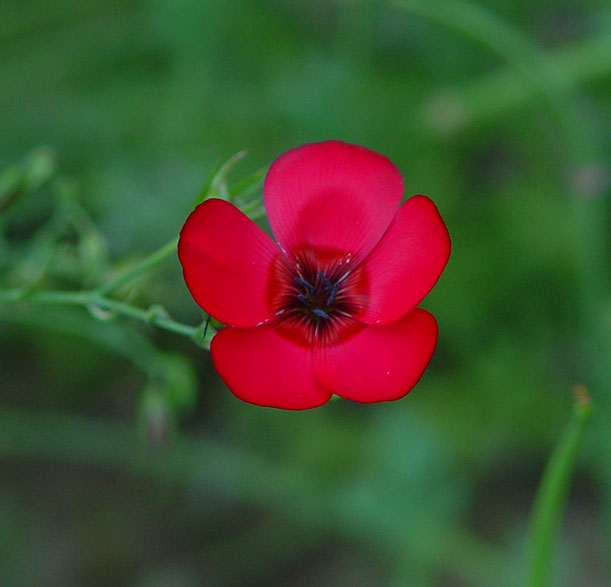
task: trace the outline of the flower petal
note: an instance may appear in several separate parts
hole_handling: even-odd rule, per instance
[[[417,306],[435,284],[448,261],[451,246],[448,231],[433,202],[425,196],[414,196],[402,205],[389,228],[376,247],[361,265],[365,269],[369,279],[369,289],[367,302],[362,313],[354,316],[358,320],[373,324],[390,324]]]
[[[344,251],[352,263],[358,262],[375,246],[397,212],[403,193],[403,182],[400,172],[389,159],[366,148],[337,141],[329,141],[304,145],[287,152],[273,163],[265,179],[264,191],[265,205],[272,230],[281,246],[290,254],[305,246],[310,246]]]
[[[373,402],[395,400],[401,398],[410,391],[421,377],[433,354],[437,339],[437,324],[435,318],[425,310],[415,309],[396,322],[381,326],[363,325],[362,329],[340,344],[322,345],[316,348],[314,362],[316,375],[323,385],[342,397],[361,402]]]
[[[261,326],[247,329],[227,327],[220,331],[213,339],[211,345],[211,355],[216,368],[228,387],[236,396],[244,401],[262,406],[296,410],[314,408],[327,402],[332,394],[315,378],[313,366],[313,354],[310,348],[305,347],[288,339],[273,326]]]
[[[276,243],[245,215],[230,203],[219,199],[210,199],[197,206],[188,218],[181,232],[178,247],[178,256],[183,267],[185,282],[194,299],[204,310],[223,323],[244,327],[254,326],[270,317],[272,313],[268,305],[270,283],[269,276],[275,261],[282,253]]]

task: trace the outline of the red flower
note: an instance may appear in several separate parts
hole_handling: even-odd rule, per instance
[[[178,252],[187,285],[196,302],[213,317],[228,325],[213,338],[210,351],[216,368],[232,392],[242,400],[264,406],[291,409],[313,408],[327,402],[332,394],[362,402],[392,401],[405,395],[418,381],[435,351],[438,327],[432,314],[416,307],[435,284],[448,260],[450,249],[449,234],[433,202],[424,196],[414,196],[400,206],[403,190],[402,175],[388,158],[362,147],[334,141],[304,145],[285,153],[274,162],[265,178],[264,197],[269,222],[279,245],[234,206],[220,199],[207,199],[192,212],[181,231]]]

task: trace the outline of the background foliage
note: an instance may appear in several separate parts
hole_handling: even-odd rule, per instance
[[[404,174],[407,194],[424,193],[436,201],[453,237],[453,256],[435,291],[423,303],[440,321],[440,343],[429,370],[412,394],[400,402],[366,406],[339,400],[315,411],[292,413],[253,407],[233,398],[216,375],[207,352],[185,338],[123,317],[98,321],[84,309],[0,303],[0,576],[2,584],[257,585],[517,585],[523,575],[528,513],[543,465],[569,417],[573,384],[586,383],[597,408],[581,454],[555,561],[554,585],[593,585],[609,582],[608,547],[611,530],[611,303],[609,292],[608,118],[611,13],[605,2],[489,0],[480,6],[468,2],[245,0],[199,1],[3,0],[0,24],[0,164],[6,208],[0,217],[0,283],[5,289],[26,284],[33,289],[90,287],[134,263],[177,235],[194,199],[218,161],[247,148],[250,154],[231,172],[235,182],[267,164],[290,147],[330,137],[361,144],[390,156]],[[202,316],[185,288],[175,256],[116,293],[143,308],[160,302],[175,319],[196,325]]]

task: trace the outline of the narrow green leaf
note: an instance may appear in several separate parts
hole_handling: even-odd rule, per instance
[[[530,541],[527,583],[528,587],[545,587],[550,584],[551,564],[554,542],[566,503],[572,474],[574,469],[579,446],[585,429],[585,425],[591,413],[591,402],[584,386],[578,385],[575,389],[575,403],[573,417],[551,456],[545,469],[535,497],[530,523]]]

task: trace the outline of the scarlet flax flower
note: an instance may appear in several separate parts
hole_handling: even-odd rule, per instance
[[[404,180],[391,160],[366,148],[336,141],[307,144],[286,153],[273,162],[264,182],[264,200],[269,222],[278,244],[232,204],[220,199],[208,199],[194,209],[181,231],[178,252],[187,285],[196,302],[213,317],[227,325],[211,341],[213,363],[230,390],[240,399],[257,405],[296,410],[321,406],[334,394],[360,402],[395,400],[407,394],[418,381],[432,357],[437,341],[437,322],[430,313],[416,307],[437,281],[450,256],[449,234],[432,200],[418,194],[401,205]]]

